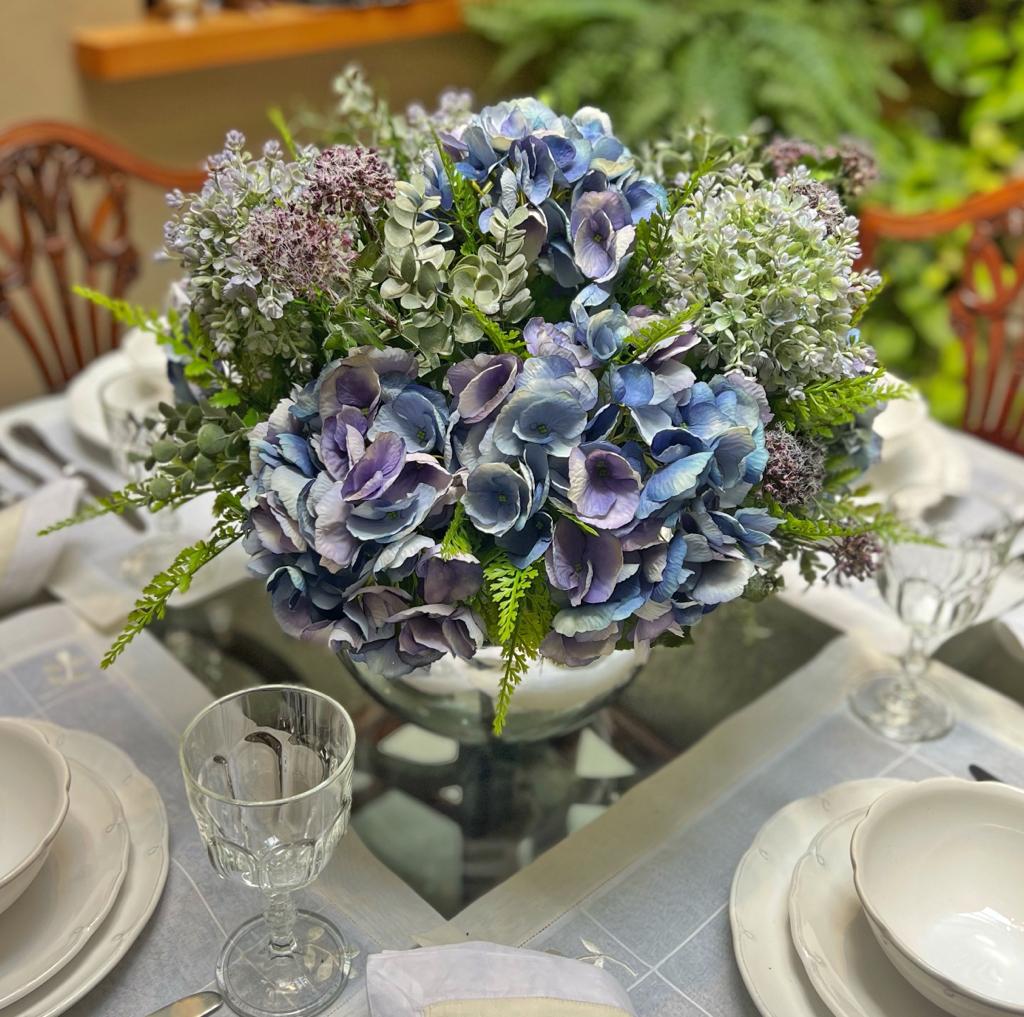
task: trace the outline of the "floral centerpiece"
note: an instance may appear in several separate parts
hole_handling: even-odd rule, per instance
[[[352,73],[343,79],[344,139],[325,146],[298,145],[288,132],[253,157],[240,134],[230,134],[200,194],[172,194],[165,250],[183,269],[183,305],[162,317],[88,294],[167,344],[179,396],[155,425],[148,477],[85,514],[143,505],[156,511],[216,491],[215,529],[152,580],[104,662],[109,665],[136,632],[163,613],[167,598],[228,545],[241,539],[287,633],[328,644],[381,675],[395,679],[446,657],[470,659],[485,645],[500,646],[503,664],[494,727],[500,732],[515,685],[538,656],[565,666],[588,666],[618,648],[685,642],[704,615],[736,599],[771,593],[780,561],[798,555],[806,574],[864,575],[895,523],[858,495],[857,478],[877,451],[870,421],[882,402],[896,395],[855,325],[880,283],[875,273],[857,271],[857,223],[840,202],[843,166],[795,163],[779,174],[750,141],[716,139],[697,129],[634,154],[619,141],[606,114],[588,107],[567,117],[528,97],[472,111],[464,97],[448,97],[435,114],[392,115]]]

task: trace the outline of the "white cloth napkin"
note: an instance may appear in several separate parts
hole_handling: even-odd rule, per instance
[[[625,989],[606,971],[591,964],[549,954],[484,943],[467,943],[399,952],[386,952],[370,956],[367,962],[367,990],[371,1017],[636,1017]]]
[[[45,537],[38,537],[38,531],[75,513],[83,490],[83,482],[75,477],[52,482],[38,489],[20,501],[0,510],[0,614],[31,602],[44,588],[69,540],[69,530],[58,531]]]

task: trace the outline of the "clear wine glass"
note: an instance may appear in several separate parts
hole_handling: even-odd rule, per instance
[[[316,880],[348,826],[351,804],[355,733],[351,717],[336,701],[318,692],[296,686],[270,685],[237,692],[211,704],[192,721],[181,739],[180,758],[189,802],[214,869],[223,877],[236,880],[263,893],[263,914],[246,922],[229,937],[217,962],[216,976],[221,993],[236,1012],[247,1017],[312,1017],[338,998],[347,980],[349,955],[342,933],[326,917],[296,908],[292,894]]]
[[[926,677],[933,653],[947,639],[970,626],[978,618],[999,575],[1006,564],[1018,528],[1004,506],[993,499],[982,499],[972,495],[944,495],[931,488],[907,487],[895,493],[889,507],[924,540],[893,543],[885,550],[878,576],[878,585],[887,604],[895,611],[908,630],[908,644],[895,669],[877,674],[850,694],[851,707],[870,727],[892,740],[912,742],[934,739],[946,734],[955,722],[952,707],[946,695]]]

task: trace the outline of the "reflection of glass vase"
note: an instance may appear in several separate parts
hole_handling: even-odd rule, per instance
[[[468,744],[483,744],[493,738],[491,730],[503,666],[500,647],[485,646],[470,661],[447,657],[401,678],[388,678],[374,673],[367,667],[340,653],[342,663],[371,695],[404,719],[426,729]],[[646,655],[634,650],[618,650],[586,667],[566,668],[545,660],[535,661],[515,691],[501,741],[534,741],[555,737],[584,726],[601,709],[612,702],[632,682],[645,662]]]
[[[101,386],[99,395],[110,442],[111,455],[118,470],[128,481],[138,483],[147,478],[144,461],[153,440],[159,436],[160,402],[173,402],[173,391],[164,368],[138,366],[114,377]],[[182,546],[177,517],[169,509],[147,516],[151,523],[151,530],[129,550],[120,563],[120,575],[134,585],[144,584],[170,564]]]
[[[1017,528],[1003,510],[993,502],[969,496],[947,496],[934,500],[915,487],[897,492],[893,507],[924,540],[892,544],[887,548],[878,577],[880,592],[908,629],[908,643],[897,668],[873,676],[850,695],[851,709],[870,726],[886,737],[906,743],[938,738],[947,733],[955,722],[952,707],[946,695],[926,677],[933,653],[949,638],[975,623],[1001,571],[1006,564]]]

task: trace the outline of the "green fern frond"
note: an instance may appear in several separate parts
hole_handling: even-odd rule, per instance
[[[44,536],[107,514],[121,514],[132,509],[147,508],[152,500],[151,496],[145,488],[133,483],[116,492],[112,492],[109,496],[86,504],[72,516],[58,521],[39,531],[36,536]]]
[[[499,353],[513,353],[518,355],[525,354],[525,344],[519,340],[520,333],[515,330],[508,332],[504,331],[495,321],[482,311],[476,303],[467,297],[463,301],[463,305],[476,321],[484,333],[491,341]]]
[[[837,427],[854,422],[857,416],[885,402],[910,397],[911,389],[903,383],[886,381],[884,369],[878,368],[872,372],[856,377],[822,381],[806,386],[803,399],[789,400],[773,407],[777,419],[789,429],[828,439],[832,437]]]
[[[463,255],[473,255],[477,249],[476,237],[478,232],[479,206],[478,194],[471,182],[458,171],[452,158],[440,141],[436,139],[436,147],[444,170],[452,191],[454,216],[463,238],[460,250]]]
[[[876,536],[884,543],[930,543],[931,539],[919,533],[881,505],[859,501],[849,497],[833,500],[821,499],[807,510],[807,515],[797,514],[774,505],[769,507],[773,514],[782,520],[776,531],[777,535],[803,544],[838,538],[857,536],[870,533]]]
[[[695,316],[700,309],[700,304],[695,304],[666,318],[658,320],[637,330],[626,338],[616,357],[620,363],[628,363],[645,354],[662,342],[675,337],[680,333],[684,324]]]
[[[461,554],[473,554],[473,548],[470,537],[469,526],[466,520],[465,510],[462,502],[458,502],[455,507],[452,518],[440,543],[440,556],[447,560]]]
[[[73,293],[108,311],[116,321],[130,328],[138,328],[154,335],[162,341],[168,334],[158,313],[127,301],[111,297],[99,291],[80,285],[75,285],[71,287]]]
[[[535,562],[523,570],[514,566],[504,552],[495,552],[484,564],[484,595],[490,609],[484,612],[490,624],[492,640],[502,647],[503,670],[493,723],[494,734],[500,735],[504,728],[512,696],[532,662],[537,658],[541,643],[549,631],[554,611],[542,562]]]

